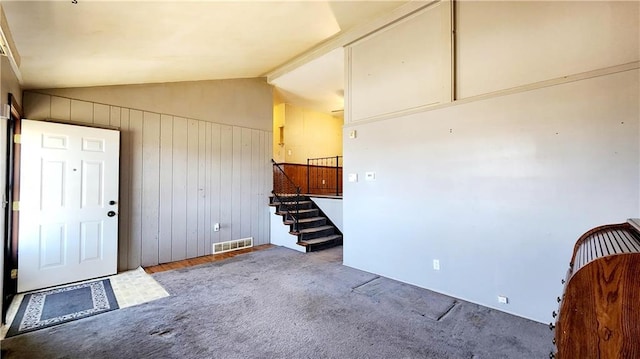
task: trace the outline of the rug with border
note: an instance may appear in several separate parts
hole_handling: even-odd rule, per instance
[[[49,327],[114,310],[119,308],[118,304],[109,279],[95,281],[26,294],[6,335],[9,337]]]

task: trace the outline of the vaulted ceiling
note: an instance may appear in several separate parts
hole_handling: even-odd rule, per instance
[[[322,43],[361,24],[369,22],[401,5],[407,1],[111,1],[70,0],[60,1],[5,1],[2,4],[15,45],[20,57],[20,69],[24,89],[77,87],[257,77],[264,76],[294,58]],[[331,59],[315,61],[313,69],[298,71],[312,77],[342,78],[342,74],[336,74],[336,53]],[[288,93],[297,91],[294,82],[306,82],[305,77],[296,80],[291,76],[284,82]],[[301,97],[315,96],[307,83]],[[336,93],[341,89],[332,88],[320,91]]]

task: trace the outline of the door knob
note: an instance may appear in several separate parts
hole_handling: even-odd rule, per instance
[[[116,212],[112,211],[110,211],[107,213],[108,217],[114,217],[116,214]]]
[[[113,200],[111,200],[110,202],[109,200],[109,205],[115,205],[117,202]]]

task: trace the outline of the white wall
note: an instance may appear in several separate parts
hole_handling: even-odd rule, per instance
[[[343,207],[342,198],[331,198],[315,197],[311,196],[311,198],[331,221],[341,232],[344,230],[343,221]]]
[[[30,91],[25,92],[24,107],[26,117],[34,120],[51,119],[66,122],[113,126],[121,130],[120,208],[119,233],[119,270],[130,269],[210,254],[214,243],[253,236],[255,245],[269,243],[269,222],[268,199],[272,185],[272,167],[270,161],[272,150],[272,133],[258,128],[271,128],[272,104],[268,103],[260,108],[258,103],[253,103],[251,94],[257,89],[253,89],[245,94],[236,91],[234,102],[204,118],[189,118],[107,104],[57,96]],[[231,121],[236,115],[241,117],[250,106],[252,112],[261,113],[255,120],[257,129],[215,123],[223,113],[227,114],[225,121]],[[119,97],[117,89],[113,89],[106,95],[106,100]],[[188,107],[188,101],[177,98],[166,98],[167,102],[183,103]],[[263,96],[271,98],[270,88],[257,85],[264,92]],[[213,232],[214,223],[220,223],[220,232]],[[144,98],[144,92],[137,92],[138,98]],[[220,86],[227,88],[228,80]],[[81,89],[75,89],[74,93],[81,93]],[[127,103],[136,102],[128,98]]]
[[[270,234],[271,244],[281,246],[305,253],[306,251],[306,247],[297,244],[297,237],[289,233],[290,226],[283,223],[283,216],[275,214],[276,210],[276,207],[270,207]]]
[[[369,36],[363,41],[357,42],[347,48],[346,55],[351,65],[347,67],[348,83],[347,87],[357,88],[357,91],[351,91],[345,101],[345,112],[350,122],[369,120],[400,111],[431,106],[451,100],[451,53],[452,43],[450,34],[451,20],[451,5],[448,0],[435,4]]]
[[[484,95],[473,100],[437,104],[431,108],[382,108],[366,117],[357,117],[349,110],[344,131],[344,264],[543,322],[552,322],[551,311],[557,308],[555,299],[562,291],[560,280],[565,275],[575,241],[585,231],[600,224],[620,222],[640,214],[640,84],[638,42],[638,15],[632,21],[627,14],[638,14],[639,3],[580,5],[584,2],[554,4],[533,2],[489,3],[458,2],[457,85],[464,96]],[[588,33],[618,34],[605,41],[594,41],[595,51],[580,31],[571,31],[556,47],[538,39],[552,39],[564,19],[569,26],[578,22],[590,29]],[[375,92],[356,77],[348,77],[347,97],[354,110],[380,101],[378,96],[357,99],[359,91]],[[605,59],[587,60],[584,66],[539,62],[539,58],[571,59],[598,51],[608,42],[610,54]],[[418,101],[422,91],[409,85],[399,89],[388,83],[376,91],[381,94],[400,91]],[[350,76],[357,72],[359,43],[346,50]],[[378,68],[386,77],[405,76],[404,70],[391,66]],[[504,38],[533,47],[525,51],[511,50]],[[366,171],[376,171],[376,181],[363,181]],[[498,305],[498,294],[510,297],[508,305]],[[373,48],[378,43],[375,36],[361,40]],[[348,173],[358,173],[360,182],[347,182]],[[441,271],[432,270],[432,259],[440,259]],[[517,23],[503,11],[503,7],[512,8]],[[348,139],[348,133],[357,129],[357,139]],[[635,56],[626,56],[627,48],[636,49]],[[387,61],[371,56],[370,62]],[[505,61],[497,68],[488,65]],[[523,87],[495,93],[518,85]],[[422,37],[420,32],[405,36]],[[502,52],[489,51],[500,47]]]
[[[638,23],[640,16],[640,2],[592,1],[523,1],[485,2],[463,1],[457,4],[458,15],[457,38],[457,86],[458,98],[463,98],[591,70],[637,61],[640,52]]]

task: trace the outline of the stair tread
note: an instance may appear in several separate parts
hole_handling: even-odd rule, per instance
[[[336,234],[337,235],[332,235],[328,236],[305,240],[298,242],[297,244],[304,246],[312,245],[317,244],[333,241],[342,237],[342,235]]]
[[[315,211],[318,211],[318,209],[298,209],[300,210],[295,210],[285,211],[277,212],[280,213],[286,213],[295,214],[299,212],[300,213],[307,213]]]
[[[298,223],[307,223],[322,220],[327,218],[325,217],[310,217],[306,218],[303,218],[298,220]],[[288,224],[294,224],[295,222],[296,221],[288,220],[283,223]]]
[[[296,196],[301,199],[307,198],[308,197],[301,194],[299,195],[293,194],[280,194],[276,196],[271,196],[271,198],[276,199],[280,198],[281,199],[288,200],[286,199],[296,198]]]
[[[310,208],[312,209],[305,209],[286,211],[281,211],[276,213],[281,215],[284,214],[289,214],[293,216],[294,216],[297,214],[303,214],[307,213],[318,212],[318,210],[314,208]]]
[[[282,205],[295,205],[296,203],[295,201],[291,202],[274,202],[275,204]],[[305,201],[298,201],[297,203],[300,204],[308,204],[312,203],[312,201],[308,201],[304,200]]]
[[[294,212],[298,211],[303,212],[308,212],[317,211],[317,209],[313,208],[309,209],[303,209],[295,210],[297,209],[291,210],[290,211],[290,212]]]
[[[305,234],[317,232],[329,229],[335,228],[334,226],[330,225],[324,225],[322,226],[314,227],[302,229],[297,232],[300,234]]]

